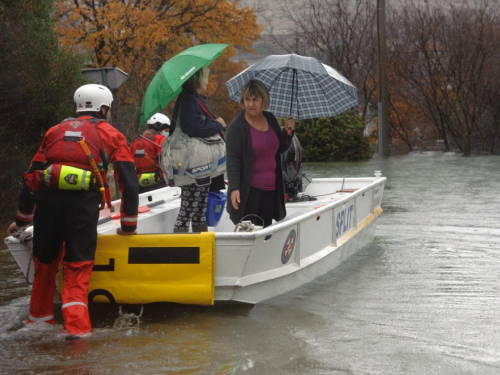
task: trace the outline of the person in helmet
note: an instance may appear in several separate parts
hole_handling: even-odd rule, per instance
[[[169,118],[165,115],[161,113],[157,113],[151,117],[147,122],[147,125],[148,129],[152,129],[156,132],[161,133],[164,137],[168,137],[168,132],[171,122]]]
[[[142,135],[138,136],[130,145],[130,150],[135,162],[139,184],[139,193],[143,193],[162,188],[167,186],[163,176],[163,173],[159,164],[159,160],[161,153],[161,147],[163,143],[168,135],[168,130],[170,126],[170,119],[165,115],[161,113],[155,113],[147,122],[147,128]]]
[[[24,177],[24,185],[21,192],[16,219],[8,228],[9,236],[18,230],[24,230],[33,218],[34,235],[33,240],[33,257],[35,268],[28,323],[39,322],[55,324],[53,310],[55,283],[58,266],[62,262],[64,285],[62,296],[62,309],[65,332],[74,337],[90,333],[91,325],[88,310],[88,283],[94,262],[97,240],[97,224],[99,217],[99,208],[103,208],[106,200],[110,207],[109,195],[104,184],[108,162],[113,163],[115,178],[122,194],[121,215],[121,226],[116,230],[119,235],[136,234],[138,203],[138,185],[134,163],[124,136],[108,123],[113,98],[109,89],[99,84],[88,84],[77,89],[74,96],[78,118],[67,119],[49,129],[44,136],[41,145]]]

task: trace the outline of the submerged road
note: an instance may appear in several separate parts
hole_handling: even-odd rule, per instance
[[[143,315],[138,319],[131,313],[139,313],[139,308],[126,310],[120,317],[116,308],[105,305],[92,305],[91,316],[95,329],[92,337],[67,345],[59,333],[62,327],[30,329],[22,323],[28,314],[29,296],[24,280],[11,255],[4,249],[0,253],[0,373],[11,374],[379,374],[500,374],[500,185],[498,156],[476,156],[465,158],[454,154],[424,153],[358,163],[306,164],[304,168],[307,177],[362,177],[380,169],[388,179],[382,203],[384,211],[378,223],[375,241],[350,258],[336,269],[316,280],[295,290],[252,307],[240,305],[218,305],[209,307],[157,304],[145,306]]]

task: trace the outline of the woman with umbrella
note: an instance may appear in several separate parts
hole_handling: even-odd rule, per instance
[[[270,225],[273,219],[278,221],[285,217],[284,191],[279,153],[283,153],[291,144],[292,136],[283,134],[278,127],[274,116],[289,117],[284,127],[289,131],[293,130],[294,125],[290,115],[299,120],[304,119],[335,116],[359,104],[356,87],[333,68],[312,57],[289,54],[287,55],[270,55],[257,62],[229,80],[226,84],[230,98],[244,106],[245,110],[232,121],[226,134],[227,170],[229,184],[227,209],[233,222],[237,224],[247,214],[256,215],[257,204],[262,207],[264,226]],[[276,152],[275,161],[267,148],[260,146],[256,137],[269,126],[274,130],[279,140],[279,149],[271,136],[267,140]],[[270,104],[268,89],[273,99]],[[262,111],[269,107],[269,112]],[[272,191],[274,184],[276,191]]]
[[[227,129],[226,140],[228,187],[228,195],[227,210],[233,223],[237,224],[246,217],[255,224],[266,227],[272,224],[273,219],[277,221],[281,220],[286,216],[285,201],[285,195],[280,155],[287,151],[291,144],[295,125],[292,116],[288,116],[282,131],[276,118],[272,113],[265,111],[269,106],[270,102],[269,93],[266,87],[261,81],[251,80],[245,85],[241,91],[239,103],[244,108],[230,124]]]
[[[177,99],[174,107],[172,124],[169,129],[169,134],[172,135],[176,126],[181,126],[182,131],[190,137],[206,138],[218,134],[226,128],[226,124],[222,118],[215,118],[208,108],[205,102],[205,98],[201,95],[206,89],[208,83],[209,71],[208,67],[202,67],[184,83],[183,88]],[[210,190],[219,190],[224,188],[223,174],[213,179],[211,185],[203,186],[199,186],[195,183],[185,185],[181,187],[181,207],[174,228],[174,232],[189,232],[189,227],[191,223],[193,232],[201,232],[208,231],[208,228],[205,215],[206,213],[208,194]],[[181,124],[176,124],[177,118]]]

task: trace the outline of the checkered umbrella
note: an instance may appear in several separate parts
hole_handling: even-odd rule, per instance
[[[290,113],[296,120],[323,117],[330,117],[338,115],[350,108],[359,105],[356,87],[338,72],[330,66],[323,64],[315,58],[302,56],[294,54],[287,55],[271,55],[264,58],[229,80],[226,84],[231,100],[238,101],[243,86],[250,80],[258,80],[264,83],[270,92],[270,104],[269,111],[278,117],[287,117]]]

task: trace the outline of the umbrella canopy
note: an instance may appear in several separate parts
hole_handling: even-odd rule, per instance
[[[238,101],[243,86],[250,80],[258,80],[264,83],[270,92],[270,105],[269,109],[276,117],[287,117],[290,113],[296,120],[304,119],[335,116],[359,104],[357,90],[355,86],[333,68],[312,57],[307,57],[294,54],[286,55],[270,55],[257,62],[225,83],[231,100]]]
[[[198,70],[203,67],[208,65],[221,55],[227,44],[202,44],[187,49],[173,57],[164,63],[151,82],[146,91],[142,104],[140,119],[141,125],[144,125],[151,116],[160,111],[178,95],[182,89],[182,85]]]

